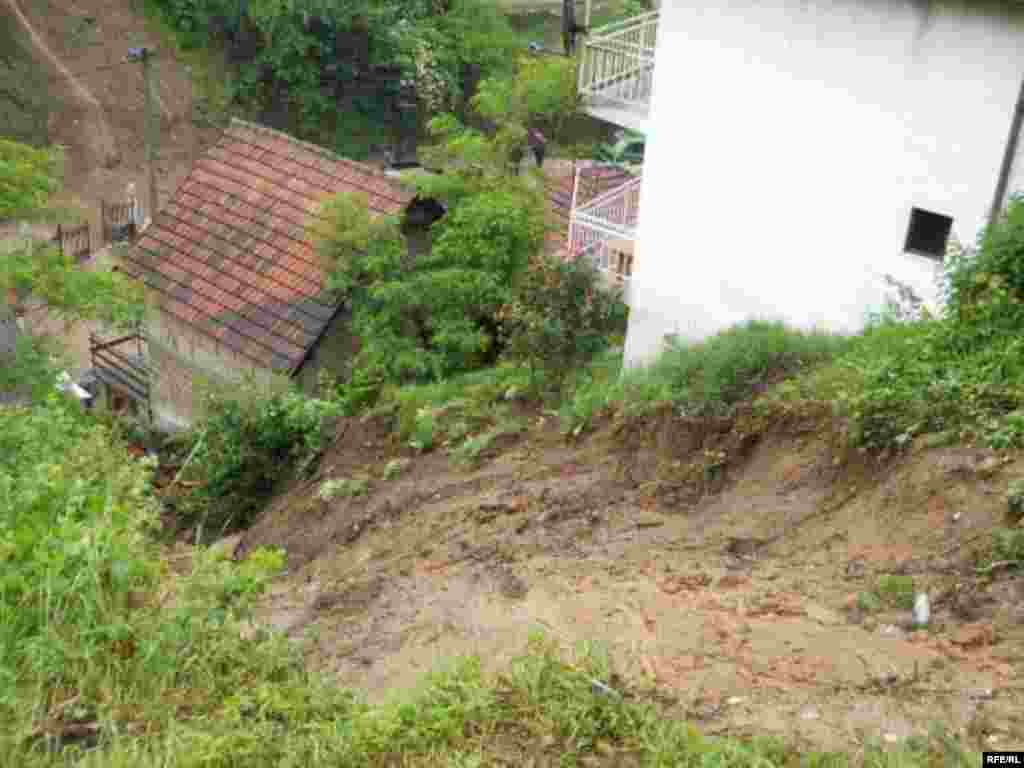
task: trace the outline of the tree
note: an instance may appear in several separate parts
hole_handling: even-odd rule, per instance
[[[576,113],[579,103],[577,88],[577,62],[570,58],[545,56],[525,56],[518,58],[514,74],[490,77],[482,81],[473,102],[474,109],[483,117],[501,126],[517,125],[524,129],[527,125],[543,124],[551,131],[553,140],[560,139],[567,121]]]
[[[402,269],[402,256],[407,250],[398,220],[390,217],[373,217],[369,213],[367,196],[360,194],[340,194],[328,200],[311,223],[314,239],[318,244],[318,253],[325,265],[328,276],[328,287],[345,300],[350,301],[369,285],[396,277]]]
[[[603,277],[590,262],[581,259],[565,263],[549,256],[539,256],[533,259],[516,286],[513,300],[502,309],[501,316],[508,333],[507,356],[525,363],[530,367],[532,379],[537,371],[544,372],[547,383],[557,385],[572,371],[583,366],[608,345],[609,336],[624,331],[627,312],[619,291],[606,288]]]
[[[544,222],[536,208],[515,189],[493,189],[471,196],[439,224],[432,252],[411,259],[395,221],[371,219],[364,200],[346,194],[329,202],[312,230],[318,251],[329,272],[329,283],[351,307],[353,330],[360,340],[360,351],[354,365],[356,378],[398,382],[435,379],[493,362],[502,350],[502,334],[497,312],[511,299],[512,287],[543,240]]]

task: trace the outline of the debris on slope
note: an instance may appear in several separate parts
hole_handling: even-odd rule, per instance
[[[262,608],[264,619],[302,642],[311,663],[379,699],[454,656],[477,653],[493,670],[522,650],[532,632],[540,631],[564,643],[598,642],[607,648],[616,671],[635,689],[656,691],[670,715],[702,720],[706,731],[738,734],[773,732],[827,747],[849,747],[868,735],[889,742],[923,731],[936,719],[989,745],[1023,728],[1020,686],[1024,589],[1014,573],[978,578],[970,552],[1002,518],[1006,484],[1022,466],[1020,459],[960,448],[916,449],[884,461],[846,450],[841,428],[828,409],[744,406],[731,420],[681,418],[669,409],[640,417],[610,419],[590,436],[567,443],[551,425],[541,425],[474,470],[464,468],[439,451],[422,455],[396,443],[387,417],[348,420],[321,462],[321,475],[280,495],[240,543],[239,553],[261,546],[283,546],[289,553],[290,575],[274,588]],[[328,478],[368,477],[368,494],[326,502],[316,500],[315,487]],[[915,629],[903,587],[930,594],[932,611],[927,629]],[[386,480],[383,468],[397,456],[406,463],[401,475]]]

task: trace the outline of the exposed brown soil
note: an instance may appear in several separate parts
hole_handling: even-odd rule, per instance
[[[1024,635],[1024,579],[1006,572],[990,582],[975,577],[970,552],[1003,517],[1005,485],[1024,468],[1021,458],[965,448],[922,449],[880,461],[844,451],[841,430],[824,409],[747,409],[728,421],[682,419],[668,410],[640,419],[614,421],[576,444],[566,444],[553,425],[538,417],[529,435],[472,471],[457,466],[441,451],[418,457],[394,442],[386,418],[344,421],[315,478],[297,484],[279,497],[240,542],[238,555],[261,545],[287,548],[290,569],[262,605],[261,618],[304,643],[310,663],[377,700],[412,686],[429,670],[460,654],[478,654],[492,670],[524,649],[529,633],[540,630],[568,645],[588,640],[606,646],[622,679],[638,690],[655,689],[671,715],[699,721],[706,732],[777,733],[818,746],[850,748],[869,736],[891,742],[926,730],[934,720],[992,746],[1024,731],[1020,645]],[[855,599],[886,573],[909,573],[933,601],[930,628],[914,632],[907,612],[864,613]],[[371,483],[366,496],[321,502],[315,491],[326,478],[363,477]],[[401,477],[384,480],[384,463],[399,454],[411,459]]]
[[[190,74],[173,51],[162,45],[155,28],[138,12],[126,0],[3,0],[0,12],[13,14],[31,40],[39,67],[47,73],[52,106],[48,142],[66,145],[64,201],[78,204],[86,210],[97,234],[99,200],[122,201],[128,184],[134,183],[143,201],[147,191],[144,140],[144,95],[141,65],[124,62],[129,47],[144,45],[157,49],[156,78],[160,133],[157,176],[161,199],[165,200],[182,180],[201,149],[214,139],[218,131],[192,123],[193,88]]]

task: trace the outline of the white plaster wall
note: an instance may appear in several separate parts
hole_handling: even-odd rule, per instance
[[[935,303],[936,261],[901,253],[912,205],[954,217],[954,236],[971,243],[988,215],[1024,65],[1024,30],[1019,22],[896,2],[837,0],[721,0],[708,4],[667,0],[662,5],[635,271],[628,293],[632,309],[626,351],[629,364],[651,358],[667,332],[695,340],[753,316],[782,319],[798,327],[851,331],[861,328],[868,311],[883,304],[885,272],[910,284]]]

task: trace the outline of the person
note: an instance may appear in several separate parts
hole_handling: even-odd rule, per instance
[[[546,138],[542,132],[535,128],[531,128],[527,133],[528,145],[535,157],[538,168],[542,169],[546,150]]]
[[[521,144],[516,143],[509,151],[509,157],[510,169],[513,175],[519,175],[520,172],[521,162],[525,154]]]
[[[563,0],[562,5],[562,36],[565,55],[571,57],[575,55],[576,45],[576,38],[581,33],[586,34],[590,31],[584,26],[578,25],[576,21],[575,10],[576,0]]]

